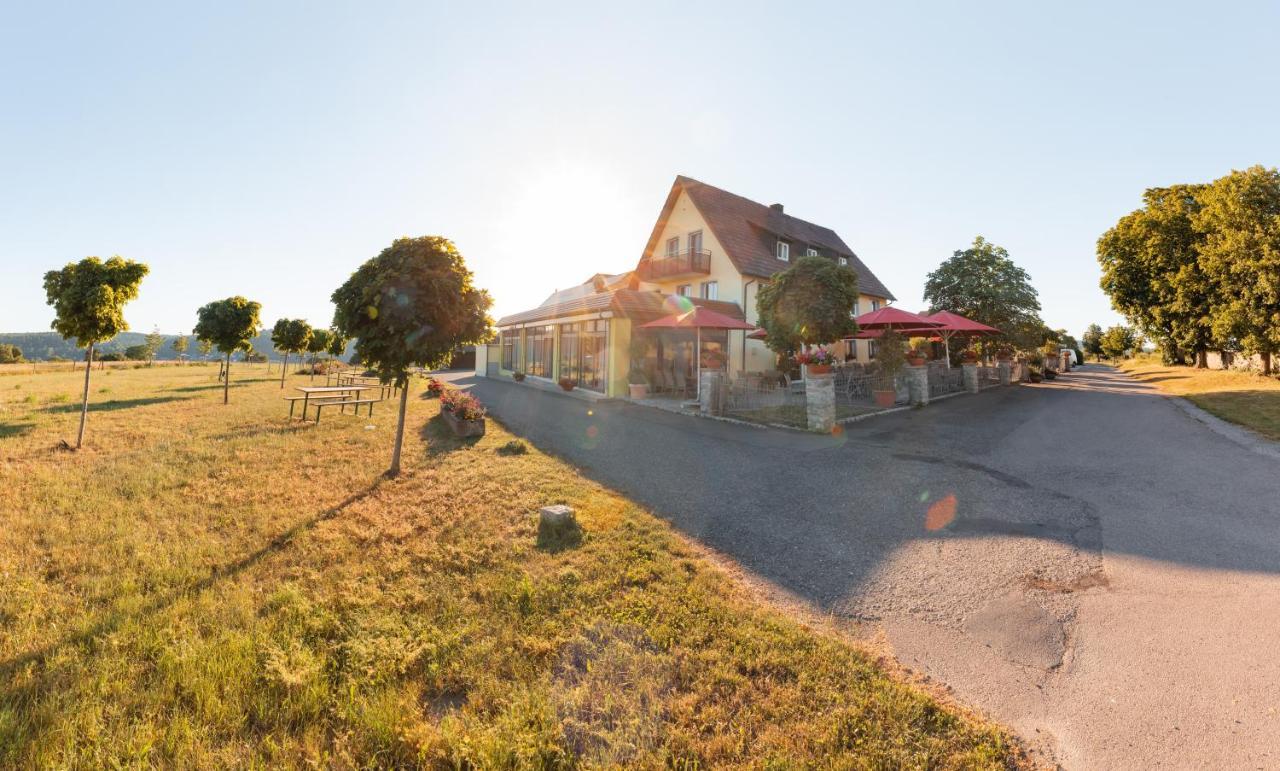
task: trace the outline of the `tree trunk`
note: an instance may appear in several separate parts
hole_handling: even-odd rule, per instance
[[[224,384],[224,405],[229,404],[229,390],[230,372],[231,354],[227,352],[226,357]]]
[[[1270,351],[1263,351],[1261,354],[1263,369],[1263,374],[1268,376],[1272,374],[1272,355]]]
[[[407,379],[401,377],[398,381],[401,385],[400,404],[392,460],[387,473],[388,477],[397,477],[400,472],[400,465],[407,406]]]
[[[281,378],[280,385],[281,389],[283,389],[285,384],[285,375],[287,371],[287,363],[288,353],[286,350],[282,364]]]
[[[81,449],[87,418],[87,413],[90,383],[90,376],[93,360],[93,352],[94,344],[91,342],[88,347],[86,358],[85,378],[82,402],[82,410],[76,442],[76,449]]]
[[[1207,358],[1207,348],[1203,346],[1199,346],[1194,350],[1195,362],[1195,368],[1200,369],[1208,369]]]

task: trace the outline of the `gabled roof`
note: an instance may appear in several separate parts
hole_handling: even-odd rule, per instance
[[[743,312],[737,303],[676,296],[655,291],[646,291],[624,288],[590,293],[551,303],[545,303],[537,308],[503,317],[495,325],[500,327],[544,321],[552,319],[611,311],[619,316],[646,321],[688,309],[691,305],[704,307],[739,320],[744,319]]]
[[[628,288],[635,288],[631,280],[634,273],[630,271],[619,274],[608,274],[598,273],[594,275],[581,285],[554,292],[541,304],[542,306],[559,304],[607,289]]]
[[[686,192],[739,272],[747,276],[769,278],[790,265],[776,258],[776,241],[780,239],[791,242],[793,259],[803,253],[803,246],[813,246],[824,256],[845,257],[857,275],[861,293],[893,300],[894,296],[833,230],[792,216],[781,211],[685,176],[677,176],[641,258],[642,264],[651,258],[681,191]]]

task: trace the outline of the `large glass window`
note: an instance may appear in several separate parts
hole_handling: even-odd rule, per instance
[[[529,375],[546,378],[551,377],[553,369],[554,337],[554,327],[550,326],[529,327],[526,331],[525,372]]]
[[[514,370],[518,364],[515,355],[518,331],[503,332],[501,336],[502,346],[502,352],[501,367],[506,370]]]
[[[604,392],[607,382],[607,342],[608,320],[595,320],[561,325],[560,377],[573,381],[578,387]]]
[[[702,299],[714,300],[718,299],[718,282],[714,281],[709,281],[707,282],[702,282],[700,288],[700,294]]]

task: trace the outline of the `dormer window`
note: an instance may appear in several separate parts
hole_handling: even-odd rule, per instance
[[[808,247],[806,250],[806,256],[818,256],[818,250],[813,247]]]
[[[788,242],[779,240],[776,246],[776,253],[777,259],[785,262],[789,262],[790,256],[790,245]]]
[[[838,259],[838,264],[841,266],[847,267],[849,263],[847,257],[841,256]]]
[[[670,238],[666,241],[666,254],[668,257],[677,255],[679,250],[679,236]]]

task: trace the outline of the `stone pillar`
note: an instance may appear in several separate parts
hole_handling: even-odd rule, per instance
[[[1008,360],[997,360],[997,366],[999,381],[1002,386],[1007,386],[1011,384],[1012,380],[1012,362]]]
[[[907,365],[905,368],[907,379],[910,403],[914,405],[927,405],[929,401],[928,369],[926,365],[916,366]]]
[[[700,411],[705,414],[711,414],[718,415],[722,413],[721,394],[721,382],[724,374],[718,369],[699,369],[700,380],[699,393]]]
[[[978,365],[975,363],[961,363],[964,385],[966,390],[972,393],[976,393],[980,391],[978,371]]]
[[[835,395],[833,374],[813,375],[806,372],[805,385],[805,398],[807,417],[807,425],[809,430],[822,433],[830,433],[835,425]]]
[[[1060,351],[1061,365],[1061,371],[1065,373],[1070,371],[1073,358],[1071,351]]]

